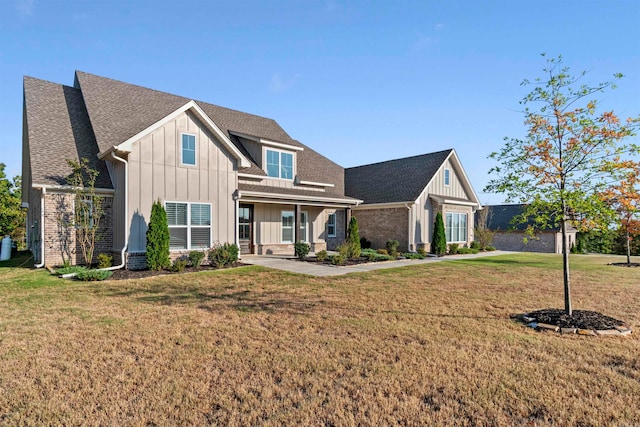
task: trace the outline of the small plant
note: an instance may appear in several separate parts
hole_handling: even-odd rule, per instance
[[[361,249],[360,239],[359,234],[359,229],[357,220],[355,216],[352,216],[350,220],[347,232],[347,237],[348,251],[346,256],[349,258],[356,258],[360,257]]]
[[[480,242],[479,242],[475,240],[470,243],[470,248],[473,249],[480,249]]]
[[[426,248],[422,245],[417,248],[417,253],[423,256],[423,258],[426,257],[427,253]]]
[[[84,281],[102,281],[108,279],[114,272],[107,270],[85,270],[78,272],[75,276],[77,280]]]
[[[445,255],[447,249],[446,240],[445,228],[442,213],[438,212],[435,219],[434,224],[434,229],[432,238],[431,247],[432,253],[436,254],[437,256],[441,256]]]
[[[363,252],[363,254],[367,259],[367,260],[371,262],[376,261],[376,258],[380,255],[376,253],[378,252],[373,251],[369,251],[367,252]]]
[[[421,254],[416,252],[417,253],[403,253],[402,256],[407,259],[424,259],[425,257],[425,256]]]
[[[376,262],[393,260],[396,259],[392,256],[387,254],[388,255],[382,254],[377,254],[374,260]]]
[[[232,264],[238,261],[238,257],[239,249],[237,245],[229,243],[220,244],[216,242],[209,252],[208,257],[212,265],[215,265],[218,269]]]
[[[450,244],[449,245],[449,253],[450,255],[454,255],[458,254],[459,250],[459,244],[457,243],[452,243]]]
[[[174,260],[174,261],[169,269],[170,271],[177,272],[183,272],[186,267],[188,263],[187,259],[185,259],[181,257]]]
[[[468,248],[464,247],[458,249],[458,254],[476,254],[480,251],[479,250],[478,248]]]
[[[488,251],[495,251],[496,249],[496,248],[492,246],[489,246],[485,247],[485,250]]]
[[[111,255],[104,253],[100,253],[97,258],[97,266],[99,269],[103,269],[108,268],[112,266],[113,257]]]
[[[361,237],[360,240],[361,249],[370,249],[372,244],[366,237]]]
[[[336,254],[332,256],[331,260],[332,264],[337,265],[342,265],[345,263],[346,259],[347,258],[340,254]]]
[[[170,247],[170,235],[168,226],[167,215],[162,203],[159,200],[153,203],[148,228],[146,234],[147,243],[146,246],[146,255],[147,267],[152,270],[162,270],[170,265],[169,253]]]
[[[392,256],[396,256],[398,251],[399,243],[399,241],[395,240],[390,240],[386,242],[386,249],[388,254]]]
[[[306,258],[310,251],[310,246],[309,244],[305,242],[300,241],[295,243],[294,247],[295,251],[295,255],[301,260]]]
[[[80,272],[88,270],[87,267],[83,266],[70,266],[68,265],[61,268],[56,269],[54,274],[60,276],[66,275],[69,274],[76,274]]]
[[[188,256],[191,264],[194,268],[199,268],[205,256],[205,252],[201,251],[194,250],[189,252]]]
[[[318,252],[317,251],[316,256],[317,260],[322,262],[326,260],[328,256],[328,254],[326,250],[322,250]]]
[[[377,249],[377,253],[383,255],[389,255],[389,253],[387,249],[385,249],[379,248],[381,249]]]

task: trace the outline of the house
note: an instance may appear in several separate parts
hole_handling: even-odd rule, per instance
[[[24,78],[23,158],[23,205],[28,207],[28,241],[39,265],[57,265],[67,258],[82,263],[74,234],[67,225],[74,197],[65,181],[71,171],[65,160],[86,158],[99,173],[96,192],[103,196],[104,214],[96,253],[112,253],[115,261],[133,269],[145,266],[146,231],[153,201],[159,200],[164,204],[169,220],[171,254],[174,258],[191,250],[209,248],[216,242],[233,242],[239,245],[243,254],[293,254],[293,242],[300,240],[308,242],[312,251],[319,251],[344,239],[347,209],[360,203],[357,199],[345,196],[343,168],[291,137],[273,120],[154,90],[82,72],[76,72],[73,88],[29,77]]]
[[[481,215],[479,211],[476,216],[476,223],[486,222],[486,228],[494,233],[492,244],[498,250],[527,252],[562,253],[562,234],[559,226],[552,229],[538,230],[533,237],[528,236],[525,232],[530,223],[513,223],[514,218],[522,213],[525,205],[521,204],[503,204],[501,205],[488,205],[484,207],[486,211]],[[576,229],[569,226],[567,232],[567,244],[570,249],[576,242]],[[487,216],[484,220],[481,216]]]
[[[345,169],[345,186],[347,195],[364,201],[351,209],[352,213],[358,220],[360,235],[371,241],[373,247],[384,248],[388,240],[397,240],[400,244],[400,250],[415,251],[422,246],[429,252],[436,212],[442,213],[445,224],[447,243],[457,243],[461,245],[467,245],[474,240],[474,213],[481,205],[454,149],[438,152]]]
[[[146,232],[153,203],[158,200],[165,206],[169,224],[171,257],[175,259],[193,250],[204,250],[219,242],[237,243],[242,254],[294,254],[294,241],[308,241],[312,251],[336,248],[344,239],[351,213],[360,220],[361,233],[382,248],[388,239],[399,239],[409,251],[429,244],[434,213],[441,210],[447,218],[449,241],[464,242],[473,240],[473,212],[480,205],[454,150],[346,169],[289,136],[274,120],[83,72],[76,71],[73,87],[29,77],[24,77],[22,205],[27,207],[27,241],[38,266],[61,264],[64,260],[84,264],[73,224],[74,193],[67,180],[71,172],[67,160],[89,159],[89,166],[99,172],[95,191],[101,198],[104,211],[95,254],[110,253],[118,267],[145,268]]]

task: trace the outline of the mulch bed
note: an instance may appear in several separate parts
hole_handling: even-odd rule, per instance
[[[568,316],[563,309],[553,309],[549,308],[532,312],[525,314],[526,317],[533,318],[536,323],[541,323],[553,325],[563,328],[573,328],[593,330],[600,330],[615,329],[616,326],[620,327],[625,326],[624,322],[619,320],[602,314],[598,312],[583,310],[573,310],[572,315]]]
[[[199,268],[187,267],[181,272],[175,272],[167,270],[161,270],[157,271],[153,270],[132,270],[122,269],[114,270],[112,275],[108,280],[117,280],[138,279],[163,275],[174,275],[194,272],[219,270],[219,268],[209,265],[201,265]],[[239,262],[225,268],[232,268],[247,265]]]
[[[633,263],[620,262],[622,263],[609,263],[608,265],[624,267],[640,267],[640,263],[631,262]]]

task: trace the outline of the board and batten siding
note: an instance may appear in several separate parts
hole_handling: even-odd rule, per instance
[[[235,204],[233,194],[237,188],[236,161],[202,123],[189,112],[186,112],[133,144],[132,151],[128,156],[129,168],[128,218],[130,223],[129,252],[144,251],[146,247],[146,232],[152,205],[154,201],[200,202],[212,204],[212,242],[235,242]],[[181,133],[196,135],[196,166],[191,166],[181,164]]]
[[[254,205],[255,243],[258,245],[269,245],[282,243],[281,235],[282,231],[282,226],[281,215],[283,211],[290,211],[295,212],[295,206],[283,204],[260,204],[258,203]],[[303,206],[299,209],[308,213],[308,235],[309,242],[313,242],[324,241],[326,217],[323,213],[323,209],[318,207]]]
[[[414,242],[410,242],[416,245],[431,242],[433,224],[435,220],[436,213],[432,202],[429,196],[433,195],[449,197],[459,199],[471,200],[460,179],[458,169],[448,160],[446,160],[422,193],[416,202],[412,209],[412,213],[414,228],[411,233],[414,238]],[[444,182],[445,169],[450,169],[450,183],[447,187]],[[473,215],[470,213],[467,223],[471,231],[473,228]]]

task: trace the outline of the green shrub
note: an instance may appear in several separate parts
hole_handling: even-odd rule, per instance
[[[188,256],[191,264],[194,268],[199,268],[206,254],[202,251],[194,250],[189,252]]]
[[[426,257],[427,253],[426,248],[423,246],[419,246],[417,249],[417,253],[418,253],[424,257],[422,258]]]
[[[322,250],[318,252],[317,251],[316,256],[317,260],[321,261],[322,262],[326,260],[328,256],[328,254],[326,250]]]
[[[88,270],[87,267],[83,266],[63,266],[63,267],[56,269],[54,273],[56,275],[61,276],[69,274],[75,274]]]
[[[489,246],[485,247],[485,250],[488,251],[495,251],[496,249],[496,248],[492,246]]]
[[[218,269],[232,264],[238,261],[238,257],[239,249],[237,245],[229,243],[220,244],[216,242],[209,252],[208,257],[212,265],[215,265]]]
[[[392,256],[387,254],[377,254],[375,259],[373,260],[377,262],[382,261],[387,261],[396,259]]]
[[[435,219],[434,224],[434,228],[431,245],[432,254],[433,253],[439,256],[445,255],[447,249],[446,240],[445,228],[442,213],[438,212]]]
[[[188,263],[187,259],[181,257],[176,259],[175,259],[173,263],[169,269],[174,272],[183,272],[186,267]]]
[[[167,214],[162,204],[159,200],[153,203],[148,228],[146,234],[147,243],[146,246],[146,257],[147,267],[152,270],[160,270],[170,265],[169,250],[170,237],[167,219]]]
[[[360,239],[360,243],[361,249],[370,249],[372,244],[366,237],[361,237]]]
[[[375,259],[380,255],[376,253],[378,252],[373,251],[369,251],[367,252],[363,252],[362,255],[366,257],[368,261],[372,262],[377,260]]]
[[[100,253],[97,258],[98,263],[97,265],[99,269],[103,269],[108,268],[112,266],[113,257],[111,255],[104,253]]]
[[[344,242],[336,248],[340,256],[346,259],[348,258],[352,250],[349,243],[348,242]]]
[[[108,279],[114,272],[107,270],[85,270],[77,273],[75,277],[77,280],[86,281],[102,281]]]
[[[480,249],[480,243],[477,241],[475,240],[471,242],[470,247],[472,249]]]
[[[380,248],[381,249],[377,249],[377,253],[380,254],[384,255],[388,255],[390,253],[386,250],[388,249],[384,249]]]
[[[356,217],[352,216],[350,220],[349,225],[347,231],[347,238],[346,242],[348,245],[348,249],[347,258],[357,258],[360,256],[361,250],[358,223]]]
[[[390,240],[386,242],[386,249],[389,255],[396,256],[398,249],[399,245],[399,241],[395,240]]]
[[[332,256],[331,259],[332,264],[337,265],[343,265],[345,262],[346,261],[346,257],[341,254],[336,254]]]
[[[470,248],[463,247],[458,249],[458,254],[477,254],[479,251],[479,249],[470,247]]]
[[[305,259],[308,254],[309,254],[310,250],[310,246],[309,244],[305,242],[300,241],[295,243],[294,247],[295,251],[295,255],[300,259]]]
[[[419,253],[404,253],[401,255],[405,258],[410,259],[424,259],[425,257],[425,256]]]
[[[452,243],[450,244],[449,245],[449,254],[453,255],[458,254],[460,248],[458,243]]]

